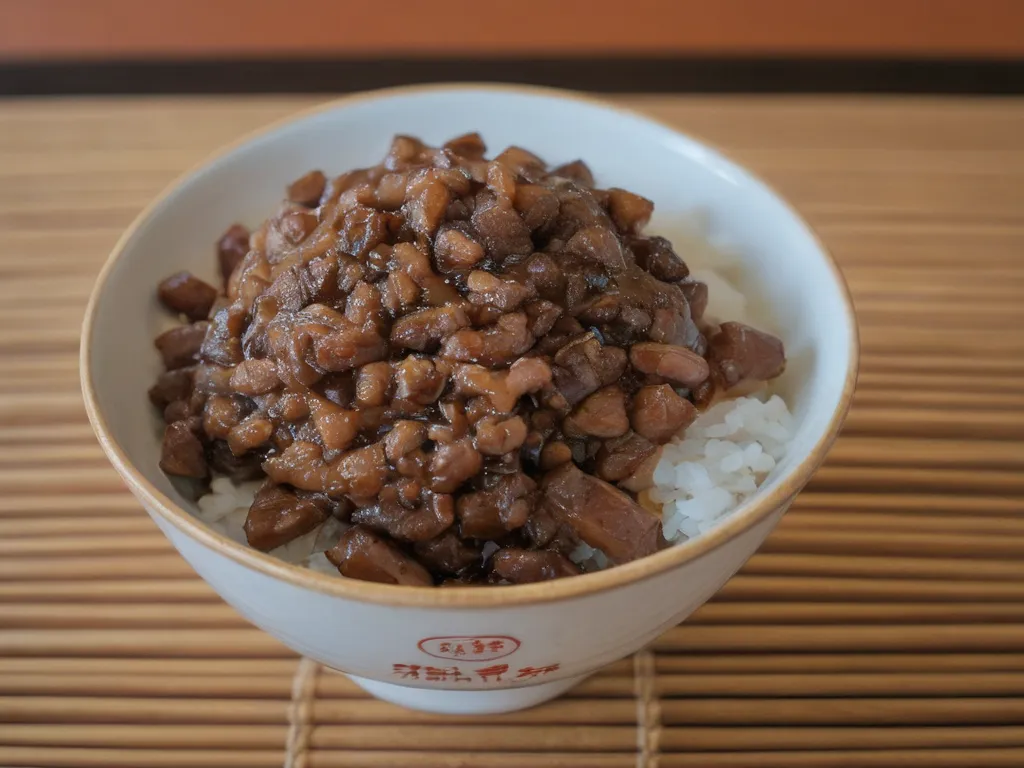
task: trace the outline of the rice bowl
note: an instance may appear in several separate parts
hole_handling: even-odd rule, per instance
[[[841,276],[822,245],[789,206],[750,173],[707,146],[644,117],[573,94],[521,87],[435,86],[354,95],[275,125],[224,150],[173,185],[140,215],[115,248],[98,281],[83,323],[82,378],[87,412],[107,456],[165,534],[201,577],[242,615],[296,651],[351,675],[356,683],[380,698],[433,712],[478,714],[516,710],[555,697],[602,665],[633,652],[701,605],[751,556],[822,461],[843,422],[856,380],[857,336],[852,307]],[[619,149],[593,170],[662,203],[662,215],[651,227],[663,232],[692,209],[708,209],[718,230],[729,236],[746,276],[759,282],[755,298],[764,298],[778,312],[773,318],[791,353],[791,363],[775,390],[792,408],[794,430],[785,455],[753,495],[708,532],[639,560],[574,578],[496,589],[461,587],[425,590],[338,578],[295,566],[236,542],[196,519],[195,504],[158,469],[159,448],[144,392],[157,368],[150,343],[161,321],[152,301],[152,287],[176,265],[213,280],[208,246],[231,217],[254,219],[274,205],[277,193],[264,185],[269,177],[284,185],[296,167],[351,167],[377,156],[383,133],[408,125],[435,142],[467,128],[458,115],[477,114],[474,126],[500,142],[523,141],[549,157],[596,156],[613,141]],[[435,664],[417,645],[424,639],[454,635],[513,635],[519,644],[502,682],[480,680],[472,663],[460,663],[470,679],[458,683],[396,677],[393,664]],[[548,669],[543,678],[517,679],[518,669]],[[344,134],[345,143],[324,143],[324,137]],[[567,130],[585,124],[587,132]]]

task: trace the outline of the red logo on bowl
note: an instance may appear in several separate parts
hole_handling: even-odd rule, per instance
[[[470,662],[495,660],[511,655],[522,645],[519,640],[510,636],[444,636],[425,638],[418,643],[419,649],[434,658],[466,661]]]

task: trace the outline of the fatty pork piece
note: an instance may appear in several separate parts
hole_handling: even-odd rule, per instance
[[[580,569],[565,556],[557,552],[544,550],[540,551],[517,548],[506,548],[495,553],[492,559],[494,573],[503,579],[514,584],[529,583],[550,580],[580,574]]]
[[[708,353],[709,361],[722,385],[728,390],[745,383],[768,381],[782,374],[785,367],[785,356],[782,342],[774,336],[737,322],[726,322],[721,325],[719,332],[711,338]]]
[[[600,549],[616,564],[631,561],[658,551],[663,545],[661,519],[642,507],[625,493],[599,478],[581,471],[575,464],[567,463],[547,473],[541,484],[541,503],[556,520],[569,526],[580,539],[592,547]]]
[[[170,276],[161,282],[158,287],[158,296],[160,300],[168,309],[183,314],[191,321],[205,320],[218,295],[217,289],[194,276],[190,272],[183,271]]]
[[[329,515],[331,502],[325,495],[300,492],[287,489],[268,480],[258,490],[249,510],[244,526],[244,530],[249,544],[256,549],[268,551],[283,545],[311,531],[320,525]]]
[[[342,575],[353,579],[408,586],[433,586],[433,581],[429,572],[418,562],[383,537],[364,527],[356,525],[345,531],[336,545],[325,553],[328,560],[337,567]]]

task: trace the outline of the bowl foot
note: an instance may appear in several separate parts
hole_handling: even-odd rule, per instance
[[[492,690],[458,691],[406,687],[348,675],[353,682],[375,697],[407,708],[439,714],[464,715],[505,713],[529,708],[556,698],[585,679],[588,675],[580,676],[527,687]]]

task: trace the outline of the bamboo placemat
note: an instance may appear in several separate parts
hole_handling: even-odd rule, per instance
[[[79,324],[92,279],[120,232],[169,179],[221,143],[308,103],[294,99],[0,101],[0,766],[283,766],[362,768],[372,766],[673,766],[822,768],[900,766],[975,768],[1024,765],[1024,305],[1024,101],[984,100],[713,98],[649,97],[623,99],[725,147],[769,179],[811,220],[843,265],[859,310],[864,348],[861,382],[845,435],[773,537],[713,602],[637,657],[615,664],[560,701],[520,714],[473,719],[410,713],[368,698],[342,677],[305,662],[239,618],[191,573],[109,469],[85,421],[75,369]]]

